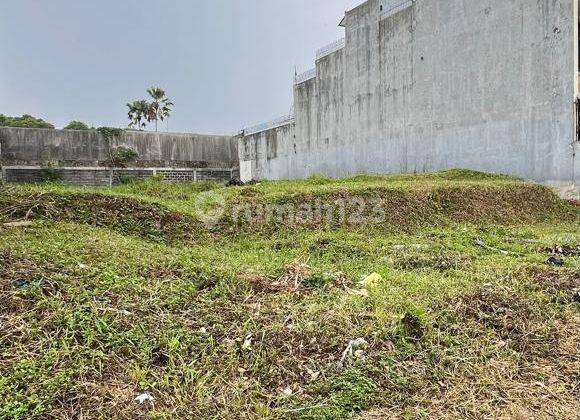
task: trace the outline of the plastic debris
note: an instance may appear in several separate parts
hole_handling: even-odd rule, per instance
[[[564,262],[563,258],[552,256],[547,260],[547,264],[556,267],[560,267],[564,266]]]
[[[253,336],[252,334],[248,334],[245,338],[243,343],[242,345],[242,349],[247,351],[251,351],[252,348]]]
[[[14,228],[21,227],[29,227],[33,225],[35,223],[32,221],[16,221],[12,222],[8,222],[3,224],[4,227]]]
[[[30,282],[28,280],[22,279],[18,279],[13,282],[13,286],[18,289],[24,289],[30,286]]]
[[[364,289],[353,289],[346,287],[345,288],[346,292],[352,295],[356,295],[364,297],[368,297],[370,296],[368,290]]]
[[[357,338],[359,339],[349,341],[347,346],[343,353],[340,361],[338,366],[344,366],[346,362],[354,358],[361,358],[364,354],[364,350],[368,347],[369,343],[363,338]]]
[[[373,273],[368,276],[362,280],[361,285],[366,288],[370,288],[375,287],[380,284],[383,280],[383,278],[380,274],[376,273]]]
[[[483,249],[485,249],[491,251],[497,252],[503,255],[520,255],[515,253],[514,253],[494,247],[488,245],[481,239],[477,239],[474,241],[474,245]]]
[[[138,396],[134,399],[140,404],[143,404],[147,402],[151,402],[155,400],[155,398],[151,395],[147,393],[143,393]]]

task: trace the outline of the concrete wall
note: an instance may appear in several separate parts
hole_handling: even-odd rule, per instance
[[[109,158],[109,142],[98,131],[88,131],[8,128],[0,128],[0,158],[3,165],[41,165],[49,162],[64,166],[102,166]],[[237,139],[231,136],[215,136],[207,135],[127,131],[119,138],[114,138],[111,142],[111,147],[123,146],[133,148],[139,155],[136,165],[154,167],[166,166],[175,167],[192,167],[230,168],[238,166]]]
[[[290,179],[294,173],[301,164],[295,141],[295,123],[288,124],[240,138],[239,146],[240,172],[240,180],[247,181],[254,179]]]
[[[346,47],[316,61],[317,77],[294,86],[296,131],[290,144],[279,144],[289,139],[276,133],[276,145],[263,146],[271,134],[258,134],[242,140],[241,145],[252,143],[256,151],[276,148],[276,156],[256,152],[251,174],[254,179],[302,178],[315,174],[339,177],[362,173],[426,172],[452,168],[461,168],[504,173],[554,185],[571,184],[578,181],[580,162],[574,156],[580,149],[574,133],[575,65],[575,37],[574,0],[418,0],[411,2],[396,0],[369,0],[345,14]],[[386,16],[384,11],[397,4],[404,5]],[[241,161],[249,157],[240,150]]]

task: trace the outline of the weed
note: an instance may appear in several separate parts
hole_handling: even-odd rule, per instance
[[[459,171],[428,175],[383,177],[361,176],[345,180],[312,179],[304,181],[270,182],[232,188],[209,183],[175,185],[152,180],[107,188],[78,188],[59,185],[1,186],[0,194],[1,221],[36,220],[31,227],[0,227],[0,418],[70,418],[80,415],[119,418],[391,418],[574,417],[579,408],[577,395],[580,318],[575,297],[580,261],[574,247],[580,240],[577,209],[557,199],[549,190],[506,177]],[[363,217],[361,223],[327,223],[320,219],[301,225],[290,219],[233,223],[227,212],[236,205],[303,204],[320,202],[331,207],[348,198],[381,199],[387,216],[382,223]],[[223,197],[226,212],[211,229],[199,220],[193,207],[199,194],[210,191]],[[565,268],[553,269],[544,264],[549,253],[565,258]],[[355,341],[368,344],[349,353],[348,363],[340,363],[346,348]],[[140,405],[134,399],[145,392],[155,397],[154,402]],[[367,288],[361,281],[371,275],[377,280]]]

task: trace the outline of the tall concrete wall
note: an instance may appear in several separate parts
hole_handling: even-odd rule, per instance
[[[119,138],[115,137],[110,142],[96,130],[87,131],[9,128],[0,128],[0,159],[3,165],[40,165],[52,163],[62,166],[98,166],[104,164],[109,158],[110,147],[126,146],[135,150],[138,154],[136,165],[154,167],[229,168],[238,167],[237,139],[231,136],[214,136],[208,135],[125,131]]]
[[[251,177],[276,179],[301,178],[316,174],[338,177],[362,173],[424,172],[452,168],[464,168],[509,174],[549,184],[570,184],[578,181],[580,162],[574,156],[580,149],[575,139],[574,109],[576,68],[574,55],[575,35],[574,0],[491,0],[469,1],[457,0],[369,0],[345,14],[346,46],[316,61],[317,77],[294,86],[296,132],[291,145],[296,153],[278,152],[275,157],[257,154]],[[248,141],[259,151],[264,136],[253,135]],[[278,151],[290,150],[290,145],[275,145]],[[241,162],[248,157],[240,152]],[[390,7],[402,5],[389,13]]]
[[[292,178],[292,173],[298,170],[301,164],[295,141],[295,123],[290,123],[285,125],[253,134],[240,138],[239,148],[240,164],[240,178],[245,181],[256,179],[288,179]],[[273,174],[278,174],[278,177],[274,177]]]

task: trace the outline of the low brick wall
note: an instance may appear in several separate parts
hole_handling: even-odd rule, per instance
[[[46,168],[35,166],[3,166],[2,171],[2,180],[6,182],[19,183],[38,183],[52,181],[71,185],[90,186],[107,186],[142,180],[156,176],[167,182],[185,182],[206,181],[227,182],[240,176],[237,168],[230,169],[216,168],[116,168],[90,167],[68,167]]]

